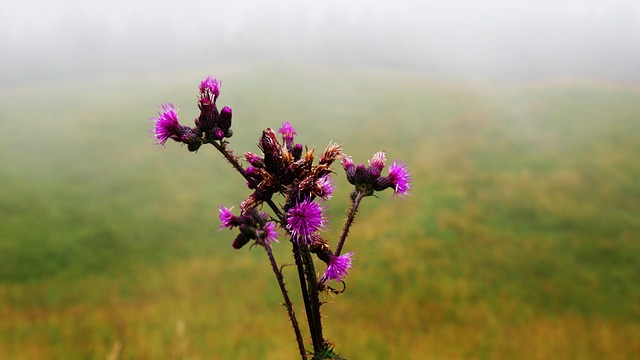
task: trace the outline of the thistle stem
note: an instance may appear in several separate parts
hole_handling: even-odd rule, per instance
[[[322,350],[324,346],[324,342],[321,319],[317,279],[313,262],[308,246],[304,246],[302,249],[302,258],[306,272],[306,277],[308,285],[308,290],[311,313],[308,318],[312,319],[314,324],[315,324],[314,329],[311,329],[314,348],[316,354]]]
[[[288,295],[288,293],[285,287],[283,276],[279,268],[273,255],[272,249],[270,244],[265,244],[265,249],[268,255],[273,271],[276,276],[279,285],[285,301],[285,305],[295,333],[298,346],[302,360],[307,360],[307,355],[304,346],[303,340],[295,314],[292,303]]]
[[[315,314],[309,293],[308,282],[306,274],[305,264],[302,253],[301,247],[294,241],[292,241],[294,258],[298,272],[302,296],[305,307],[306,314],[315,354],[320,350],[319,344],[323,341],[317,337],[317,333],[316,329],[317,327]]]
[[[246,175],[245,170],[239,162],[237,158],[226,148],[226,143],[219,143],[215,141],[210,142],[227,160],[249,183],[254,184],[253,180]]]
[[[335,256],[340,256],[345,241],[347,237],[356,215],[359,206],[361,201],[365,194],[362,190],[355,190],[355,195],[352,199],[352,205],[348,213],[347,219],[345,221],[342,233],[335,251]]]

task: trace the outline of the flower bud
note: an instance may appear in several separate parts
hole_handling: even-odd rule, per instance
[[[211,76],[207,76],[200,84],[199,88],[200,92],[199,103],[202,105],[207,105],[214,104],[216,100],[220,94],[220,87],[221,83],[217,80]]]
[[[371,178],[374,179],[378,178],[385,166],[386,158],[384,151],[380,151],[375,153],[372,158],[369,162],[368,170]]]
[[[258,145],[262,151],[264,155],[264,160],[265,166],[270,173],[275,174],[280,174],[282,170],[284,165],[281,160],[282,148],[277,140],[274,132],[269,128],[265,132],[264,130]]]
[[[264,163],[263,159],[259,156],[258,155],[251,152],[246,152],[244,155],[245,160],[251,164],[253,166],[259,168],[263,168],[265,164]]]
[[[226,133],[230,128],[232,123],[232,109],[226,106],[224,107],[223,107],[218,116],[217,121],[217,125],[220,129]]]
[[[351,158],[347,156],[342,159],[341,164],[343,167],[346,173],[347,179],[351,184],[356,185],[355,172],[356,167]]]
[[[234,240],[231,246],[235,249],[239,249],[241,248],[248,243],[251,239],[247,234],[240,232]]]
[[[314,243],[310,245],[309,249],[311,252],[316,254],[318,258],[327,264],[329,264],[332,258],[335,256],[331,250],[328,244],[323,240],[317,239]]]
[[[294,145],[291,151],[291,153],[295,161],[299,160],[301,158],[303,149],[303,145],[299,143],[298,143]]]
[[[224,134],[225,135],[223,130],[217,127],[213,127],[210,131],[210,136],[215,140],[221,140],[224,138]]]
[[[285,146],[287,149],[291,149],[293,145],[293,141],[294,137],[297,133],[293,127],[290,122],[284,122],[282,126],[278,131],[282,136],[283,142]]]

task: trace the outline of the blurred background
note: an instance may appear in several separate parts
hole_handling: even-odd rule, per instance
[[[217,207],[238,205],[248,193],[243,182],[213,149],[202,148],[196,155],[175,143],[157,147],[149,131],[161,103],[172,101],[185,125],[198,115],[196,101],[199,82],[209,73],[223,82],[219,105],[234,108],[232,148],[239,154],[257,150],[256,141],[262,129],[292,122],[302,143],[322,149],[333,139],[358,163],[365,163],[376,151],[385,150],[390,161],[405,160],[414,175],[412,194],[403,201],[385,192],[365,200],[345,249],[356,253],[345,294],[324,299],[325,334],[348,359],[630,359],[640,357],[640,91],[640,5],[635,1],[395,1],[328,1],[308,3],[293,1],[57,1],[28,0],[0,3],[0,355],[10,359],[295,359],[296,343],[265,255],[259,248],[232,250],[233,231],[218,231]],[[331,220],[326,236],[334,246],[348,205],[349,185],[336,168],[337,189],[330,204]],[[280,264],[292,263],[286,239],[274,247]],[[297,293],[294,269],[284,268],[290,292]],[[302,301],[294,294],[299,319],[304,319]]]

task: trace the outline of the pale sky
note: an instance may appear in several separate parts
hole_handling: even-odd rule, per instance
[[[0,62],[0,83],[14,83],[35,77],[56,77],[120,72],[167,71],[219,62],[251,61],[311,62],[351,66],[408,67],[422,71],[461,76],[570,77],[591,77],[640,82],[640,0],[577,0],[399,1],[305,1],[295,0],[258,1],[254,0],[219,1],[157,1],[5,0],[0,6]]]

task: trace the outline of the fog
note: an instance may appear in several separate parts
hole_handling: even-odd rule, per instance
[[[499,0],[477,1],[466,0],[442,1],[321,1],[307,2],[292,0],[262,1],[249,0],[229,1],[133,1],[5,0],[0,7],[0,84],[6,85],[71,78],[87,78],[155,72],[173,72],[236,62],[311,63],[332,66],[406,68],[436,75],[456,78],[509,79],[587,78],[629,82],[640,82],[640,2],[636,0],[538,1]]]

